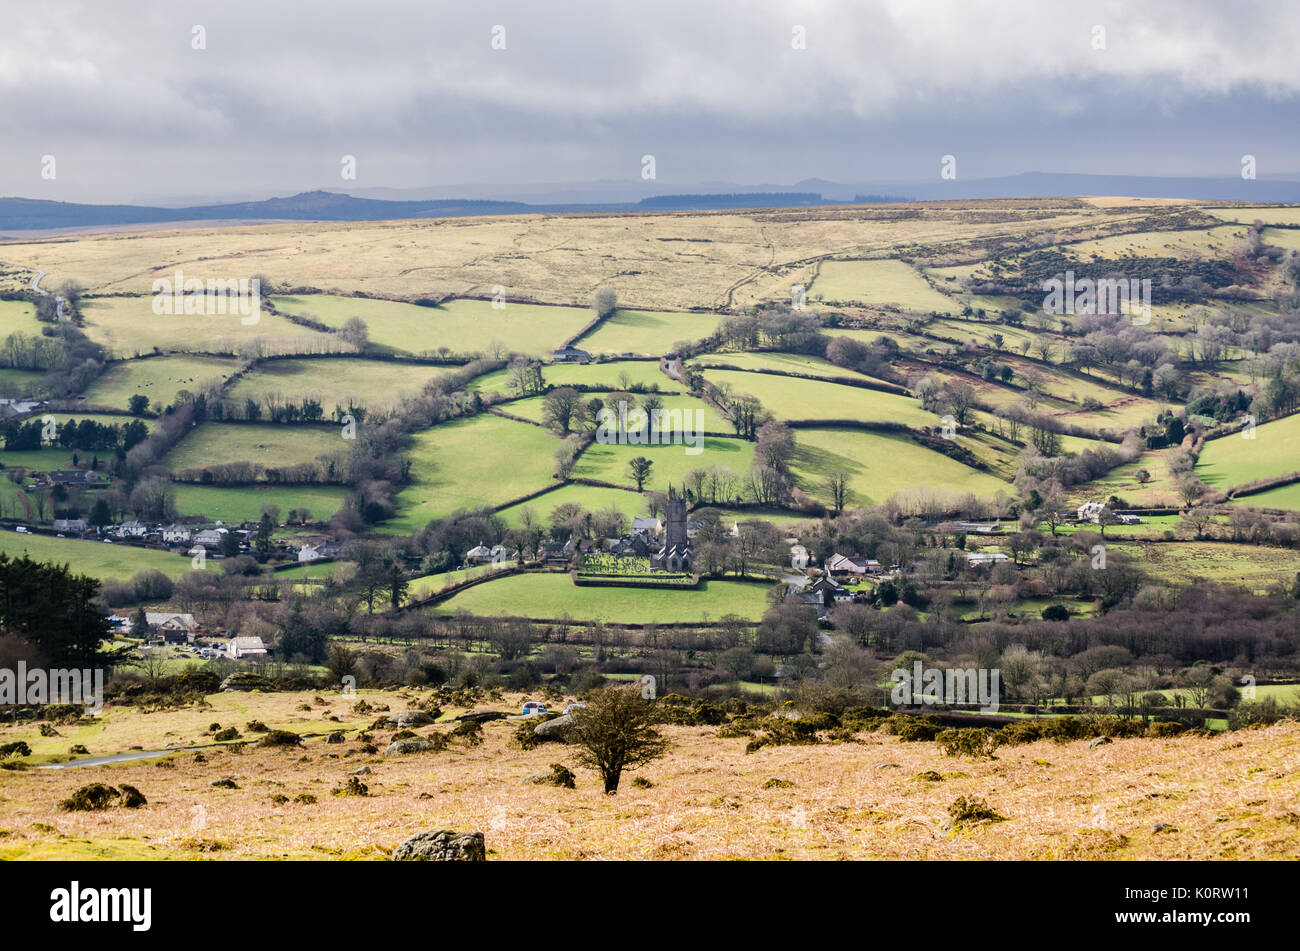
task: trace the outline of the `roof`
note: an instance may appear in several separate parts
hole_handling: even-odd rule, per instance
[[[152,627],[161,626],[177,626],[192,630],[198,626],[192,614],[186,613],[158,612],[146,612],[145,616],[147,624]]]

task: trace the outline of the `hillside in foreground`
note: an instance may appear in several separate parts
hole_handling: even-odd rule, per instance
[[[933,742],[907,742],[876,732],[857,732],[851,741],[765,747],[747,754],[745,737],[719,737],[720,727],[663,726],[673,746],[666,757],[627,777],[616,796],[604,796],[595,773],[577,766],[572,747],[551,742],[525,752],[513,740],[514,722],[486,722],[480,744],[454,737],[444,751],[397,755],[363,754],[353,729],[357,700],[402,711],[424,692],[362,692],[361,698],[304,694],[216,694],[203,705],[159,715],[109,708],[98,741],[84,734],[92,754],[104,754],[116,743],[145,746],[202,741],[209,721],[233,724],[258,716],[273,728],[334,728],[348,731],[343,744],[313,738],[294,750],[231,747],[192,752],[110,766],[6,772],[0,812],[0,858],[204,858],[379,859],[413,833],[434,828],[483,831],[491,859],[595,858],[614,859],[932,858],[953,859],[1294,859],[1300,857],[1300,773],[1296,769],[1300,724],[1289,722],[1217,736],[1122,739],[1090,749],[1088,741],[1040,742],[999,749],[995,760],[945,756]],[[89,782],[136,786],[148,799],[147,806],[92,812],[60,812],[55,804]],[[982,801],[1003,819],[954,822],[949,809],[959,797]],[[576,789],[520,783],[563,763],[576,772]],[[41,741],[34,728],[5,726],[0,739],[64,744],[75,737]],[[359,768],[367,796],[334,795]],[[417,733],[447,732],[458,709],[446,708],[439,722]],[[518,695],[487,702],[491,709],[517,710]],[[375,731],[370,738],[382,750],[392,731]]]

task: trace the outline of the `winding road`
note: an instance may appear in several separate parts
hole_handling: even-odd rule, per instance
[[[30,285],[32,290],[39,295],[44,296],[49,296],[50,292],[42,289],[39,285],[41,280],[46,276],[46,272],[31,268],[26,269],[34,271],[34,276]],[[68,319],[65,313],[65,309],[66,299],[61,296],[56,296],[56,308],[57,320],[64,321]]]

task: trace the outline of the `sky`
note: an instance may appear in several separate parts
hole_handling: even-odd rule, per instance
[[[313,0],[309,2],[0,0],[0,195],[96,202],[181,202],[264,198],[310,190],[431,189],[463,183],[641,182],[645,156],[654,156],[655,184],[790,184],[814,178],[845,182],[912,182],[938,179],[946,154],[961,179],[1037,171],[1235,178],[1251,154],[1260,177],[1300,172],[1300,3],[1236,1],[899,0],[767,3],[762,0],[566,0],[550,3],[485,0]]]

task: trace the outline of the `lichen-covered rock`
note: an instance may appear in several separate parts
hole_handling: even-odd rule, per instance
[[[458,833],[448,830],[434,830],[419,833],[407,839],[394,850],[391,860],[398,861],[485,861],[486,857],[483,833],[478,832]]]
[[[384,749],[384,755],[395,755],[429,751],[434,750],[434,744],[424,739],[398,740]]]
[[[428,725],[434,723],[436,718],[427,712],[419,710],[410,710],[391,715],[387,719],[387,723],[390,727],[409,728]]]
[[[221,692],[240,691],[255,691],[259,690],[270,691],[274,689],[272,684],[265,677],[249,672],[235,672],[222,681],[219,688]]]
[[[565,714],[537,725],[533,731],[537,737],[548,740],[564,740],[572,727],[573,723],[573,716]]]

